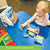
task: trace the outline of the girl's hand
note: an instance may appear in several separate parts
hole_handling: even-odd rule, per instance
[[[19,28],[22,32],[24,26],[22,24],[21,26],[20,24]]]

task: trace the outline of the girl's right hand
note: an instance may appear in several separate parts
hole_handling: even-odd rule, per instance
[[[21,32],[24,26],[22,25],[20,25],[19,28],[21,30]],[[21,29],[21,27],[22,27],[22,28]]]

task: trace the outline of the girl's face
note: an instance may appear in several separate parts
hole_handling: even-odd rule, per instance
[[[42,9],[36,9],[37,15],[37,16],[41,17],[44,16],[44,11],[43,13]]]

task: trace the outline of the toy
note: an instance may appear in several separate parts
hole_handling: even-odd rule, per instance
[[[8,46],[16,46],[15,42],[13,40],[7,44],[5,45]]]
[[[31,28],[29,23],[27,21],[27,30],[28,30],[37,34],[39,34],[39,28],[35,29]]]
[[[28,34],[24,33],[24,37],[28,37]]]
[[[9,34],[7,34],[3,39],[3,41],[6,47],[7,46],[16,46],[15,42],[13,41]]]
[[[6,36],[7,32],[5,28],[2,28],[0,31],[0,43],[2,41],[5,36]]]
[[[22,31],[22,27],[20,27],[21,32]]]
[[[7,31],[2,25],[1,23],[2,28],[0,28],[0,46],[16,46],[15,42],[13,40],[10,36]]]
[[[30,26],[28,21],[27,24],[27,28],[31,27]]]
[[[30,30],[29,33],[31,36],[34,36],[34,32],[33,34]]]
[[[35,37],[35,41],[41,44],[43,43],[44,37],[38,35]]]
[[[5,27],[6,26],[14,26],[15,22],[16,24],[17,19],[17,15],[16,14],[12,9],[12,7],[8,7],[2,12],[1,13],[1,17],[0,17]]]
[[[3,45],[1,44],[3,40],[3,44],[6,46],[16,46],[15,42],[14,42],[8,33],[5,28],[2,28],[0,31],[0,44]]]
[[[0,46],[5,46],[4,41],[3,43],[3,39],[0,43]]]

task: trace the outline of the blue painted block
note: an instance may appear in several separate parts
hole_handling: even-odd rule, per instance
[[[38,36],[35,37],[35,41],[38,43],[43,44],[44,37],[38,35]]]
[[[24,37],[28,37],[29,35],[26,33],[23,34]]]

